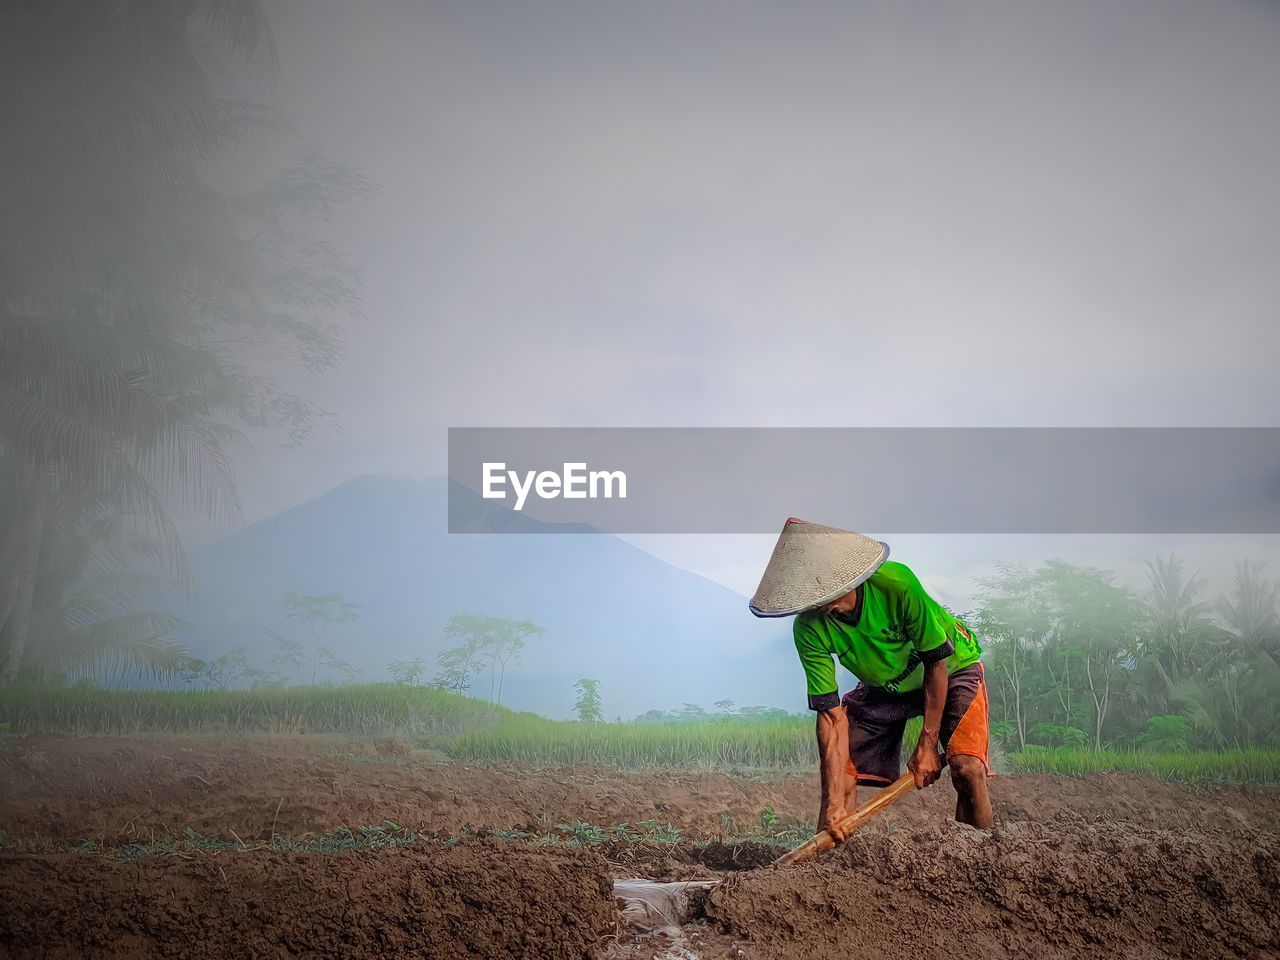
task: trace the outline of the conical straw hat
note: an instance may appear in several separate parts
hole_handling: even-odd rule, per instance
[[[751,612],[760,617],[779,617],[791,615],[822,605],[846,593],[865,581],[889,557],[888,545],[860,534],[789,517],[785,523],[757,590],[750,603]]]

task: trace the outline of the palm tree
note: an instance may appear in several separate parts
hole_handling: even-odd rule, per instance
[[[1217,614],[1233,638],[1237,652],[1260,653],[1268,657],[1280,669],[1280,611],[1276,608],[1280,598],[1280,585],[1266,580],[1262,575],[1263,564],[1252,563],[1246,559],[1236,565],[1234,597],[1221,596],[1217,603]]]
[[[1195,671],[1197,647],[1203,639],[1210,602],[1195,600],[1197,593],[1203,588],[1204,580],[1195,575],[1184,578],[1184,563],[1176,555],[1171,554],[1167,559],[1158,556],[1147,563],[1150,591],[1143,602],[1150,622],[1143,640],[1143,656],[1157,668],[1166,687],[1171,686]]]
[[[153,571],[162,552],[156,542],[139,536],[115,513],[86,524],[83,511],[80,516],[56,516],[43,548],[32,616],[34,632],[44,640],[29,659],[28,670],[36,675],[63,675],[67,673],[142,672],[158,676],[175,674],[186,661],[184,649],[173,636],[188,625],[169,613],[136,609],[141,599],[170,585]]]
[[[336,362],[340,345],[335,330],[318,319],[322,311],[353,308],[355,281],[335,250],[298,232],[299,219],[326,215],[334,204],[369,189],[357,175],[305,152],[271,185],[239,197],[209,186],[201,171],[258,132],[289,136],[288,124],[266,106],[218,97],[213,78],[232,70],[254,75],[264,89],[276,71],[270,27],[256,0],[121,0],[111,3],[44,0],[7,11],[0,52],[7,174],[0,182],[6,239],[0,270],[0,478],[13,509],[0,516],[0,643],[5,651],[2,676],[11,681],[26,658],[44,544],[55,521],[70,515],[80,534],[110,511],[130,519],[162,546],[172,574],[185,572],[181,547],[164,505],[174,499],[216,520],[238,511],[232,464],[239,436],[231,423],[280,427],[296,442],[325,419],[322,411],[255,372],[255,358],[293,359],[316,371]]]

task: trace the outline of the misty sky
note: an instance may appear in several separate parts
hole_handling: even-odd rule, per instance
[[[348,360],[336,374],[294,381],[342,418],[344,433],[286,452],[262,440],[242,476],[247,521],[304,500],[360,473],[412,476],[443,473],[445,428],[481,425],[1276,425],[1280,227],[1280,6],[1273,3],[1085,0],[933,3],[561,2],[267,0],[281,57],[281,80],[271,98],[333,159],[359,167],[383,192],[344,213],[333,233],[365,273],[365,320],[348,328]],[[749,593],[772,540],[632,538],[645,547]],[[997,543],[915,543],[959,589],[973,564],[999,550],[1038,556],[1058,545],[1007,539]],[[1202,543],[1196,549],[1237,556],[1241,545]]]

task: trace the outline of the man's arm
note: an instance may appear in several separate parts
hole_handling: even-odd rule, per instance
[[[822,791],[818,829],[827,829],[843,818],[856,795],[856,779],[851,780],[845,771],[849,760],[849,725],[845,708],[841,705],[832,655],[823,646],[809,625],[797,617],[793,630],[796,647],[806,675],[809,708],[816,712],[816,732],[820,758],[820,772]],[[848,834],[829,829],[837,842],[842,842]]]
[[[924,721],[917,746],[908,764],[908,768],[914,775],[916,788],[921,789],[937,780],[941,772],[941,764],[938,751],[941,721],[948,691],[948,674],[945,660],[937,660],[925,667],[924,686]]]
[[[850,757],[848,717],[843,705],[817,713],[816,730],[819,749],[822,792],[818,828],[828,832],[837,843],[843,843],[849,833],[836,825],[848,815],[848,803],[856,803],[856,780],[850,782],[845,769]]]

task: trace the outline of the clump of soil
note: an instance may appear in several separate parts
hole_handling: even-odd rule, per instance
[[[68,960],[83,958],[181,958],[211,960],[233,957],[454,958],[582,958],[594,956],[595,945],[617,929],[611,882],[604,859],[587,852],[523,847],[510,843],[472,842],[454,846],[423,846],[339,856],[282,854],[265,851],[209,853],[188,859],[160,855],[128,863],[90,854],[14,855],[0,856],[0,955]]]
[[[766,869],[729,878],[711,893],[704,907],[709,918],[750,938],[752,956],[764,959],[803,956],[814,960],[903,955],[926,960],[963,955],[972,958],[1222,957],[1280,956],[1280,836],[1222,831],[1188,834],[1113,824],[1087,824],[1062,818],[1055,823],[1013,822],[987,833],[949,822],[906,832],[856,834],[836,855],[801,867]]]

